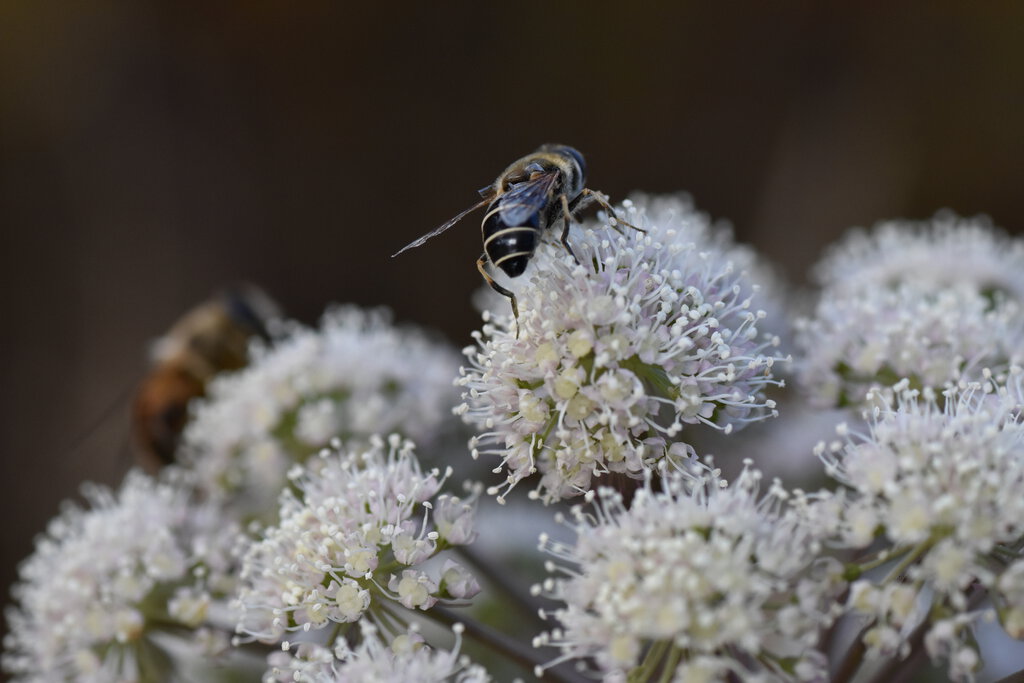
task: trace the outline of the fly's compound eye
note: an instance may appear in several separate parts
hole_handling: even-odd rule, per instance
[[[560,149],[561,153],[574,159],[579,167],[582,177],[586,177],[586,163],[581,153],[574,148],[565,146]]]

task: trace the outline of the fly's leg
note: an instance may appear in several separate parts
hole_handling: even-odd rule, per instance
[[[518,339],[520,331],[517,301],[514,293],[504,287],[495,281],[485,269],[487,258],[486,251],[477,259],[477,268],[489,286],[496,292],[510,300],[512,309],[516,324],[516,339]]]
[[[621,234],[624,234],[620,228],[620,224],[637,231],[646,234],[647,231],[631,224],[621,218],[608,201],[607,197],[600,192],[584,188],[578,196],[569,206],[569,210],[574,213],[580,210],[592,202],[598,203],[603,209],[607,211],[610,217],[615,219],[615,223],[612,227]]]
[[[572,257],[577,265],[581,265],[568,241],[568,236],[570,228],[572,222],[578,220],[570,207],[570,204],[565,194],[561,194],[560,199],[562,207],[563,217],[563,228],[560,239],[562,244]]]

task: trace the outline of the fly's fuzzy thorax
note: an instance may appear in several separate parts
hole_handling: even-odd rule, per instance
[[[554,171],[558,173],[561,179],[557,192],[564,193],[571,199],[575,198],[583,189],[585,180],[583,172],[579,164],[571,154],[551,151],[538,151],[524,157],[511,164],[498,178],[493,186],[499,193],[508,190],[510,185],[528,180],[533,172],[538,169],[549,172]]]

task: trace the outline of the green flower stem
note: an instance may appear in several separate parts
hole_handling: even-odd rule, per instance
[[[537,446],[533,449],[535,458],[542,450],[551,432],[557,424],[559,417],[557,413],[550,417],[546,425],[537,442]]]
[[[934,545],[937,540],[933,537],[916,546],[903,556],[901,560],[897,563],[880,583],[880,585],[885,585],[898,578],[925,553]]]
[[[159,683],[165,680],[174,669],[173,663],[169,655],[145,637],[138,640],[133,646],[138,666],[139,678],[139,683]]]
[[[343,632],[343,627],[347,625],[341,622],[337,622],[331,630],[331,632],[326,642],[329,647],[333,648],[336,643],[338,638]]]
[[[670,641],[655,641],[650,647],[640,665],[636,667],[627,674],[627,683],[644,683],[652,678],[657,669],[657,665],[663,658],[670,645]]]
[[[855,576],[846,576],[849,581],[857,578],[864,573],[881,566],[889,562],[901,557],[911,550],[912,546],[905,546],[893,552],[881,553],[872,560],[867,561],[863,563],[851,563],[846,566],[846,571],[855,573]]]
[[[646,385],[650,388],[655,395],[672,400],[679,399],[679,390],[671,381],[662,368],[643,363],[637,355],[619,363],[622,367],[631,371]]]
[[[398,614],[389,607],[389,603],[385,601],[380,601],[377,607],[374,611],[374,616],[381,626],[385,628],[394,636],[400,635],[406,631],[409,625],[409,620],[404,614]]]
[[[676,668],[683,655],[683,650],[673,643],[665,660],[659,681],[659,683],[670,683]]]
[[[1019,552],[1000,544],[996,544],[992,550],[992,555],[1008,564],[1020,559],[1021,556]]]

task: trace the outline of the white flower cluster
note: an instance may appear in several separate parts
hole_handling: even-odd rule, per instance
[[[243,517],[256,516],[271,508],[286,479],[286,472],[293,463],[302,462],[336,437],[357,446],[376,433],[398,432],[421,443],[430,443],[438,435],[456,397],[451,385],[458,364],[457,355],[419,333],[394,328],[386,311],[366,311],[349,306],[328,311],[318,331],[296,325],[270,346],[254,346],[249,367],[238,372],[219,376],[209,386],[207,399],[201,403],[185,433],[184,459],[199,475],[200,487],[209,495],[232,503]]]
[[[622,235],[604,224],[578,230],[572,243],[579,265],[561,245],[543,241],[534,257],[527,283],[517,291],[520,313],[518,324],[509,316],[486,316],[483,331],[474,334],[478,345],[465,350],[470,366],[462,370],[463,418],[485,431],[471,443],[473,454],[498,455],[507,471],[505,492],[539,469],[543,476],[533,494],[549,502],[589,491],[592,478],[611,471],[639,478],[650,463],[668,455],[688,456],[693,450],[682,440],[684,425],[706,425],[725,431],[774,414],[774,403],[763,395],[772,378],[778,339],[758,332],[764,313],[753,308],[757,287],[742,268],[751,262],[750,252],[735,249],[728,236],[712,229],[706,217],[681,200],[657,202],[652,220],[643,208],[626,201],[620,214],[647,234],[626,229]]]
[[[35,551],[20,567],[20,581],[12,591],[19,605],[6,611],[10,632],[4,642],[3,668],[23,682],[63,681],[88,682],[164,679],[166,658],[159,636],[179,629],[194,629],[204,622],[212,597],[201,587],[207,564],[223,567],[225,559],[213,555],[227,549],[202,537],[213,530],[196,527],[190,490],[181,479],[169,477],[161,483],[133,470],[117,493],[100,486],[87,486],[82,491],[92,507],[84,509],[69,503],[38,540]]]
[[[805,353],[799,380],[819,405],[834,406],[859,405],[872,387],[890,385],[909,377],[919,386],[937,387],[976,373],[986,366],[1005,366],[1017,357],[1024,341],[1024,317],[1019,303],[1014,300],[993,301],[988,294],[968,285],[960,285],[939,289],[922,283],[904,282],[889,288],[871,287],[852,293],[824,292],[814,319],[800,321],[797,338]]]
[[[884,286],[907,280],[931,283],[936,288],[965,282],[983,291],[999,291],[1014,299],[1024,300],[1024,243],[994,228],[986,217],[964,218],[943,210],[927,221],[884,221],[869,231],[853,230],[829,250],[814,271],[815,279],[822,288],[845,288],[858,289],[867,286]]]
[[[775,481],[765,496],[759,496],[761,474],[748,465],[729,487],[713,472],[700,476],[671,474],[657,492],[648,485],[637,492],[628,510],[620,494],[602,487],[592,508],[574,507],[575,546],[568,546],[542,538],[542,548],[566,564],[552,567],[565,575],[545,581],[544,593],[566,604],[554,612],[562,627],[538,638],[537,645],[556,645],[564,651],[560,660],[594,658],[606,680],[647,680],[656,671],[663,671],[663,680],[770,680],[822,680],[826,674],[824,655],[816,649],[820,630],[831,623],[836,611],[828,605],[842,587],[841,565],[820,557],[819,529],[805,514],[809,500],[788,493]]]
[[[823,288],[813,317],[797,321],[797,342],[802,358],[798,366],[800,383],[818,404],[829,406],[860,405],[871,386],[889,386],[906,377],[918,386],[940,387],[965,377],[977,379],[982,368],[1005,368],[1019,359],[1024,342],[1024,244],[1009,239],[982,222],[957,219],[949,214],[941,214],[924,224],[893,222],[881,224],[873,233],[854,232],[831,251],[816,270]]]
[[[439,600],[469,599],[480,590],[475,580],[464,568],[449,559],[436,576],[419,566],[448,547],[467,544],[474,539],[475,490],[467,500],[437,494],[444,480],[437,470],[422,472],[410,443],[392,435],[387,444],[375,436],[366,450],[326,451],[293,471],[290,481],[300,494],[288,490],[282,495],[279,524],[266,530],[262,539],[253,541],[244,554],[238,603],[242,614],[237,630],[248,640],[276,642],[289,632],[319,629],[332,624],[357,622],[377,601],[396,602],[409,609],[427,610]],[[378,582],[377,576],[385,577],[386,586]]]
[[[842,510],[841,545],[865,549],[882,536],[891,550],[881,557],[894,566],[883,580],[861,578],[851,585],[849,607],[872,620],[864,638],[872,655],[904,653],[909,635],[926,619],[931,619],[926,638],[930,653],[949,662],[949,675],[957,680],[966,679],[980,660],[969,635],[972,622],[981,614],[977,597],[986,589],[996,593],[1008,632],[1019,634],[1023,608],[1019,561],[1008,568],[1018,555],[1024,528],[1024,429],[1021,423],[1021,370],[1014,368],[1007,384],[991,380],[949,389],[940,394],[907,390],[906,381],[891,396],[874,391],[868,399],[875,403],[865,430],[840,426],[840,441],[817,447],[829,474],[846,487],[838,494]]]
[[[814,314],[797,325],[798,375],[811,400],[782,420],[754,426],[737,445],[734,430],[775,415],[787,312],[772,272],[683,198],[641,198],[623,203],[618,216],[571,229],[571,254],[549,230],[514,288],[521,316],[491,292],[465,368],[457,370],[457,355],[415,332],[396,330],[386,312],[333,308],[317,330],[288,322],[252,348],[249,367],[212,379],[184,435],[181,458],[155,479],[133,471],[119,491],[87,488],[89,507],[67,506],[21,568],[0,665],[20,683],[256,679],[269,683],[486,683],[491,674],[460,653],[464,631],[495,654],[558,680],[589,676],[613,683],[735,681],[780,682],[909,678],[929,658],[954,681],[974,682],[990,636],[1024,638],[1024,368],[1024,246],[981,222],[943,214],[923,223],[892,222],[848,236],[817,268],[822,293]],[[467,483],[460,497],[442,493],[456,470],[419,462],[413,442],[436,443],[452,425],[453,377],[463,396],[455,412],[479,431],[469,444],[473,457],[496,456],[497,502],[517,486],[533,489],[495,519],[493,535],[475,517],[482,486]],[[550,560],[531,575],[517,527],[534,537],[552,521],[541,505],[581,495],[539,543]],[[821,491],[809,494],[763,474],[768,450],[806,455],[786,473]],[[419,633],[420,622],[453,623],[447,607],[469,607],[449,649],[434,646],[435,628]],[[526,647],[514,637],[543,598],[555,602],[539,614],[549,628]],[[476,576],[454,560],[451,549],[473,543],[479,531],[491,543],[468,553]],[[737,475],[727,483],[708,451],[723,453]],[[839,437],[811,449],[826,418]],[[527,595],[522,576],[547,577]],[[481,605],[477,576],[495,591]],[[500,632],[472,620],[496,617]],[[1003,675],[990,660],[984,677]]]
[[[264,683],[486,683],[492,679],[484,668],[459,655],[463,627],[458,623],[452,629],[455,634],[455,643],[451,650],[436,650],[426,646],[418,632],[411,630],[393,639],[389,645],[384,642],[374,626],[361,621],[362,640],[354,650],[342,643],[333,652],[325,647],[308,644],[300,645],[296,654],[282,652],[271,655],[271,667],[264,677]]]

